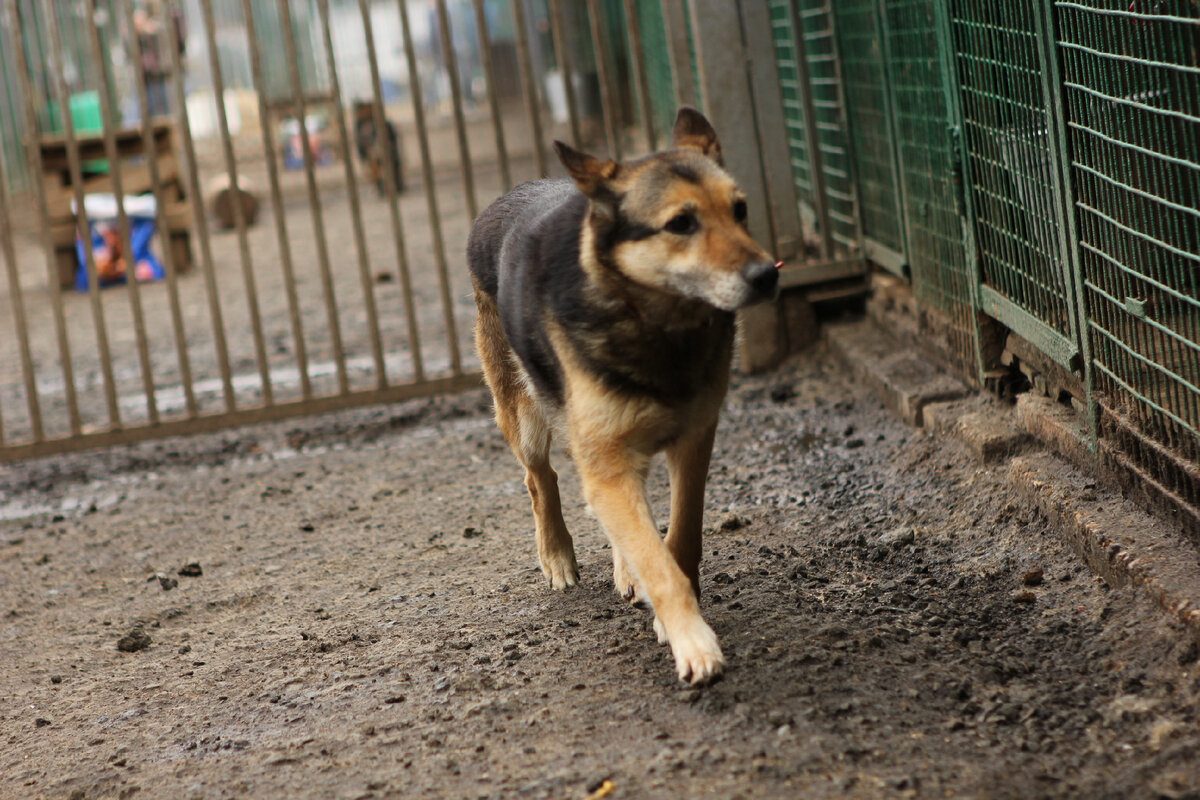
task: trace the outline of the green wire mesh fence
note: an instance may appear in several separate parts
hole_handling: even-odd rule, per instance
[[[964,228],[965,218],[957,204],[961,189],[953,142],[948,133],[951,122],[947,103],[933,0],[897,0],[886,3],[887,72],[892,84],[896,142],[907,232],[907,253],[914,295],[921,304],[938,312],[943,317],[946,352],[959,374],[972,377],[977,373],[977,328],[971,298],[972,272],[968,267]]]
[[[1072,338],[1070,286],[1059,239],[1062,222],[1055,199],[1050,126],[1036,23],[1039,8],[1034,0],[979,3],[975,0],[951,0],[950,11],[972,202],[974,207],[982,284],[1061,335]]]
[[[805,99],[809,89],[803,77],[806,65],[800,65],[795,39],[792,3],[787,0],[769,0],[769,11],[777,65],[793,181],[796,188],[807,248],[813,252],[817,250],[817,220],[810,146],[806,132]]]
[[[834,255],[851,256],[861,251],[859,213],[846,118],[834,17],[830,0],[801,0],[799,12],[799,39],[803,42],[804,56],[807,61],[819,155],[819,168],[823,174],[824,192]]]
[[[884,39],[879,25],[877,0],[840,0],[835,7],[842,75],[857,184],[863,236],[870,257],[882,266],[901,274],[905,265],[904,224],[896,172],[890,94],[885,72]]]
[[[771,6],[797,193],[847,253],[857,230],[868,258],[893,271],[906,264],[924,331],[937,334],[953,367],[975,382],[1001,372],[997,358],[1012,332],[1069,372],[1100,454],[1147,499],[1163,500],[1200,534],[1200,5],[1191,0],[857,0],[772,0]]]
[[[1083,305],[1087,322],[1099,431],[1106,450],[1126,459],[1158,490],[1181,499],[1183,508],[1200,509],[1200,271],[1200,6],[1169,0],[1082,0],[1055,3],[1077,222]]]

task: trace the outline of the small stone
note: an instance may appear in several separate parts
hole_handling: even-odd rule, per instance
[[[1023,590],[1019,590],[1013,593],[1012,598],[1013,602],[1021,604],[1030,604],[1036,602],[1036,594],[1028,589]]]
[[[197,562],[190,562],[177,571],[178,575],[186,577],[198,577],[203,575],[203,571],[201,565]]]
[[[177,587],[178,585],[178,579],[164,575],[158,575],[158,580],[163,590],[168,591]]]
[[[393,282],[395,279],[395,274],[389,271],[377,271],[374,276],[375,282],[380,284]]]
[[[915,531],[910,527],[902,526],[891,530],[883,534],[879,538],[880,545],[895,548],[901,547],[915,543]]]
[[[299,527],[300,530],[304,532],[311,532],[315,530],[315,526],[310,522],[303,522]]]
[[[780,383],[770,388],[769,392],[769,396],[772,401],[776,403],[783,403],[797,396],[792,385]]]
[[[46,727],[52,724],[51,720],[39,717],[35,719],[35,726],[38,728]]]
[[[179,648],[178,652],[180,655],[190,653],[192,649],[190,645],[185,644]]]
[[[861,438],[856,437],[847,441],[844,446],[848,449],[855,449],[863,447],[865,445],[865,441]]]
[[[471,539],[472,538],[476,538],[483,535],[483,531],[472,526],[467,526],[463,528],[462,534],[463,538]]]
[[[1041,585],[1044,580],[1044,571],[1042,567],[1035,567],[1024,574],[1021,579],[1021,584],[1029,587]]]
[[[51,676],[50,680],[52,684],[57,685],[63,683],[63,675],[55,675]]]
[[[124,652],[136,652],[146,648],[153,642],[150,637],[141,627],[133,629],[130,633],[118,640],[117,645],[118,650]]]
[[[720,530],[728,532],[735,531],[747,526],[750,521],[745,517],[731,513],[724,517],[718,526]]]

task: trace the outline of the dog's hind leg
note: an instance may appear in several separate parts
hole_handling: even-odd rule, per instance
[[[565,589],[578,584],[578,568],[571,537],[563,520],[556,474],[549,462],[550,428],[535,399],[530,395],[504,336],[494,302],[487,294],[477,291],[476,298],[479,311],[476,327],[476,342],[487,383],[491,389],[495,403],[497,423],[515,455],[526,469],[525,483],[529,492],[535,517],[537,547],[541,567],[553,589]]]
[[[525,484],[530,496],[536,523],[536,537],[539,559],[543,571],[553,589],[565,589],[578,584],[579,575],[572,539],[563,520],[556,473],[549,462],[550,432],[549,427],[532,398],[524,394],[517,404],[519,435],[510,442],[519,459],[526,468]]]

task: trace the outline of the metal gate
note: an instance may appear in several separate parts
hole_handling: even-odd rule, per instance
[[[1026,336],[1041,350],[1069,369],[1079,368],[1079,337],[1065,227],[1067,207],[1063,193],[1058,134],[1050,109],[1054,101],[1053,68],[1043,32],[1043,15],[1038,0],[992,3],[951,0],[949,10],[967,170],[968,201],[972,207],[979,262],[979,301],[983,311]]]
[[[614,0],[576,4],[530,0],[439,0],[433,4],[367,0],[168,0],[155,10],[139,0],[18,0],[0,8],[0,150],[0,258],[5,276],[0,293],[0,462],[474,387],[480,381],[469,343],[474,307],[461,244],[480,205],[520,181],[548,174],[547,143],[554,136],[615,154],[645,151],[657,138],[642,47],[640,24],[662,31],[656,10]],[[101,210],[92,201],[97,194],[142,198]],[[154,260],[141,258],[140,235],[155,229]]]
[[[754,71],[745,67],[771,35],[764,7],[739,8],[718,0],[164,0],[11,0],[0,4],[0,341],[0,462],[464,389],[480,384],[470,340],[475,308],[462,248],[478,208],[518,182],[558,172],[547,145],[554,137],[621,159],[665,145],[677,103],[701,104],[719,130],[736,131],[751,117],[765,133],[781,118],[773,60],[758,55]],[[727,135],[725,159],[751,197],[753,233],[786,259],[796,252],[800,222],[794,192],[763,168],[774,139]],[[820,134],[830,192],[831,241],[856,274],[862,271],[848,153],[836,129]],[[807,34],[816,71],[838,68],[828,6]],[[839,82],[818,103],[825,120],[842,119]],[[791,285],[830,278],[830,274],[785,270]],[[149,230],[155,244],[148,259],[140,243]]]

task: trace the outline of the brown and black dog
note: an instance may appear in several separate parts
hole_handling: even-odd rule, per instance
[[[572,540],[563,520],[556,474],[548,461],[552,435],[565,432],[589,504],[612,542],[615,588],[626,600],[652,605],[658,639],[670,642],[680,679],[700,684],[720,675],[725,662],[715,634],[701,616],[698,602],[704,489],[719,411],[727,389],[738,308],[776,296],[778,280],[774,260],[747,234],[747,200],[722,165],[720,145],[711,124],[697,111],[686,107],[678,112],[672,149],[626,162],[603,161],[555,142],[557,154],[573,180],[540,180],[523,184],[493,203],[475,222],[467,247],[477,306],[476,343],[503,434],[523,466],[536,520],[536,539],[541,566],[554,590],[575,586],[579,575]],[[670,521],[665,541],[660,536],[643,487],[653,455],[666,452],[671,488]]]

